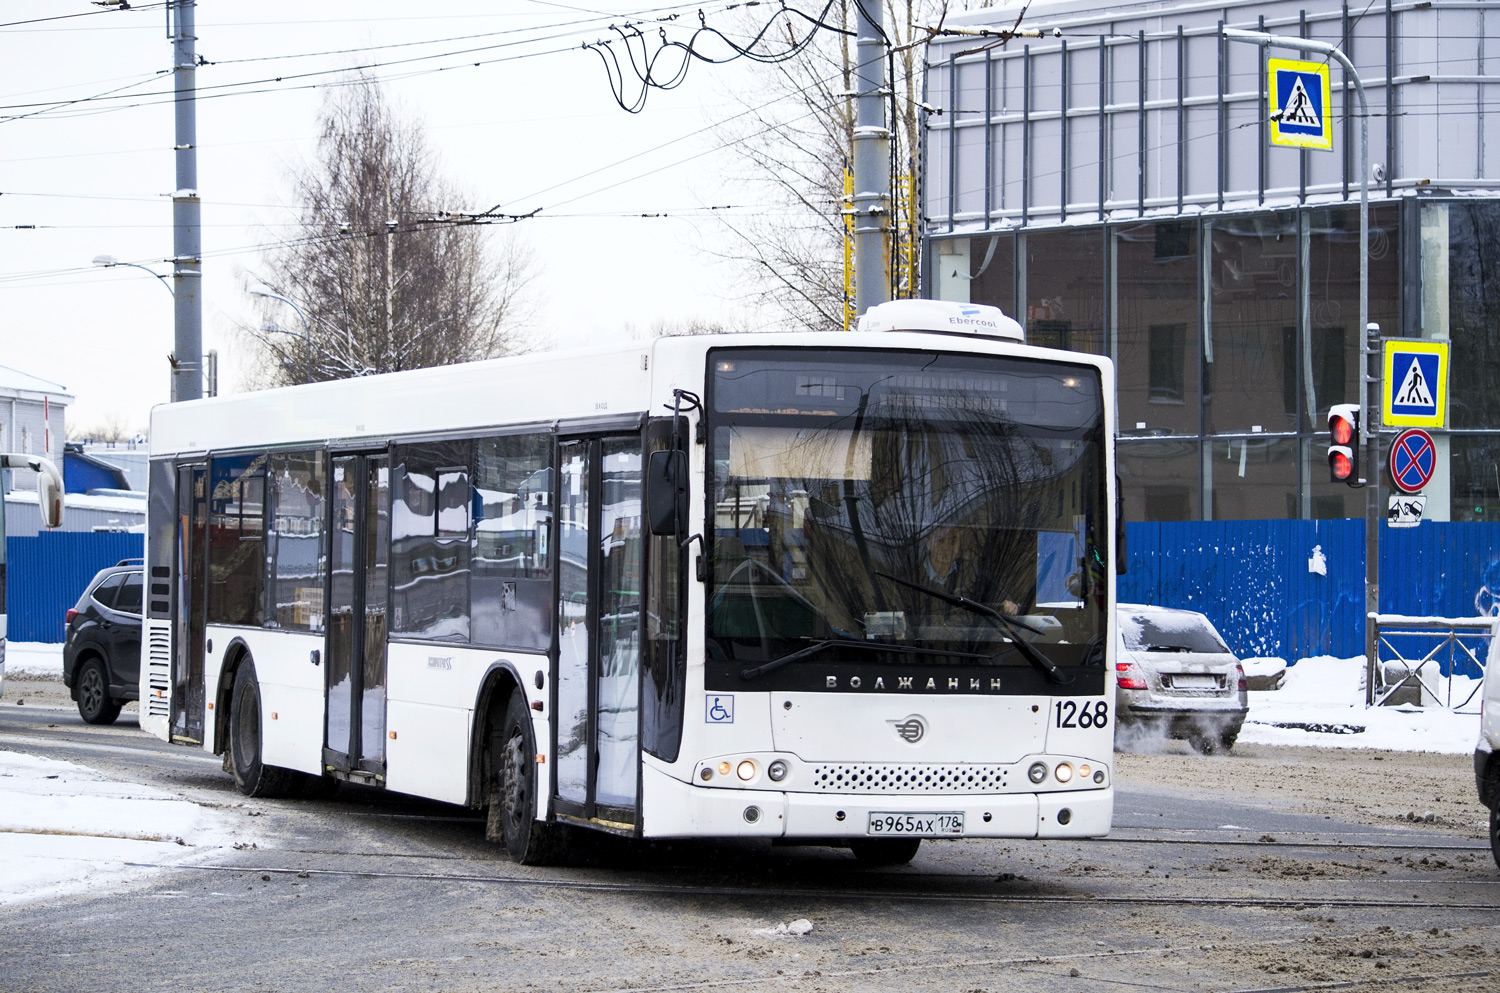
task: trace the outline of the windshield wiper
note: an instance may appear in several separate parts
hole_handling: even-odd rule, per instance
[[[964,652],[841,638],[830,638],[814,641],[806,647],[771,660],[753,668],[742,669],[741,678],[747,680],[755,678],[791,663],[813,655],[824,648],[836,646],[873,651],[884,651],[899,654],[953,657],[991,661],[993,656],[980,653]]]
[[[962,596],[916,583],[882,572],[876,572],[878,576],[908,587],[997,622],[1011,637],[1012,643],[1027,661],[1044,673],[1048,680],[1056,684],[1065,684],[1072,681],[1072,677],[1062,672],[1054,662],[1018,633],[1024,630],[1040,636],[1040,630],[1006,615],[990,606],[974,601]]]

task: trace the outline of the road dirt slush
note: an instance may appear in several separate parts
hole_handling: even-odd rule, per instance
[[[1079,992],[1126,987],[1202,991],[1417,990],[1462,993],[1500,988],[1500,876],[1489,854],[1469,756],[1243,744],[1226,755],[1199,756],[1183,742],[1164,743],[1157,754],[1116,753],[1116,827],[1106,840],[930,842],[904,867],[864,868],[844,849],[698,841],[666,844],[590,838],[562,867],[519,867],[485,839],[484,819],[459,808],[343,786],[328,799],[269,801],[242,798],[216,764],[135,731],[133,718],[107,730],[83,724],[70,700],[16,683],[0,702],[0,746],[93,766],[112,779],[151,785],[255,824],[261,845],[216,851],[192,866],[163,866],[134,882],[80,895],[0,907],[6,951],[0,991],[200,989],[231,990],[596,990],[1005,991],[1034,987]],[[205,939],[213,943],[213,979],[203,981]],[[328,940],[328,921],[338,920],[339,941]]]

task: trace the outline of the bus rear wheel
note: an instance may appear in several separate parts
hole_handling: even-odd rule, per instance
[[[899,838],[883,839],[853,839],[848,842],[849,848],[859,863],[868,866],[880,866],[899,865],[908,863],[913,859],[920,847],[921,838]]]
[[[489,799],[490,836],[502,838],[512,859],[522,865],[545,865],[560,862],[566,854],[566,827],[537,820],[538,776],[535,745],[530,712],[523,693],[518,690],[509,699],[499,736],[494,740],[500,754],[492,756],[499,780]]]
[[[298,785],[299,775],[293,771],[264,764],[262,760],[262,723],[261,700],[253,661],[247,658],[238,667],[231,696],[230,723],[228,739],[229,765],[238,790],[246,796],[268,798],[289,796]]]

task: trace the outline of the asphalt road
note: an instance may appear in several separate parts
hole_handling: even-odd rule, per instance
[[[0,908],[0,990],[880,990],[1145,989],[1222,991],[1351,989],[1492,990],[1500,987],[1500,874],[1473,832],[1361,823],[1234,797],[1232,757],[1214,766],[1213,790],[1121,779],[1112,838],[1087,842],[928,842],[910,867],[862,870],[845,850],[741,844],[641,844],[585,839],[567,866],[539,869],[516,866],[483,839],[483,822],[465,810],[348,787],[321,801],[244,801],[213,758],[142,734],[129,714],[111,728],[88,727],[66,708],[0,707],[0,747],[71,761],[255,816],[275,847],[219,853],[208,865],[162,870],[120,891]],[[801,917],[814,929],[801,937],[756,933]]]

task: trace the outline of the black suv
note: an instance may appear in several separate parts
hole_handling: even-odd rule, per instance
[[[140,559],[128,559],[98,572],[66,619],[66,636],[63,657],[63,677],[84,721],[91,724],[113,724],[126,702],[138,699],[143,595],[143,567]]]

